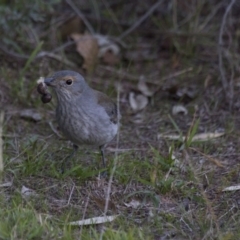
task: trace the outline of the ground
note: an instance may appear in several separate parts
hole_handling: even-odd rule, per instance
[[[151,37],[135,33],[131,41],[133,52],[138,53],[143,45],[151,52],[149,57],[136,59],[129,55],[129,48],[124,49],[119,63],[109,67],[100,61],[91,73],[83,73],[89,85],[111,96],[118,104],[122,115],[119,135],[106,147],[107,165],[107,177],[101,177],[99,173],[103,170],[98,149],[81,146],[77,153],[62,172],[62,166],[72,151],[72,144],[65,139],[58,130],[55,118],[56,99],[54,95],[51,103],[43,104],[36,88],[36,80],[40,77],[61,69],[69,69],[69,65],[46,57],[32,59],[29,63],[6,51],[1,51],[1,66],[0,87],[1,111],[4,115],[3,130],[3,155],[4,171],[2,175],[0,187],[0,239],[184,239],[240,239],[239,220],[239,191],[223,191],[226,187],[238,185],[240,181],[239,128],[240,113],[238,68],[229,56],[223,67],[226,72],[226,77],[230,94],[226,94],[218,61],[219,50],[213,47],[218,35],[216,30],[211,36],[208,30],[209,35],[180,35],[170,32],[162,37],[149,33]],[[148,104],[142,110],[134,111],[129,100],[129,95],[142,93],[137,86],[142,75],[153,95],[147,97]],[[70,222],[96,217],[105,216],[118,216],[111,222],[87,226],[69,226]],[[178,105],[182,105],[188,114],[173,114],[172,109]],[[207,134],[202,141],[193,139],[203,133]],[[173,140],[166,137],[174,134],[179,135],[179,140]],[[71,69],[82,72],[82,67],[78,66]],[[216,19],[222,19],[225,7]],[[23,112],[30,108],[30,117]],[[212,29],[216,25],[204,22]]]

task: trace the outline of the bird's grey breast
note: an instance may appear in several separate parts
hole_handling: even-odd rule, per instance
[[[112,138],[116,135],[118,128],[117,124],[112,122],[111,118],[103,107],[98,105],[94,102],[84,100],[83,102],[81,98],[76,101],[68,104],[65,102],[64,107],[60,104],[57,108],[57,119],[61,130],[67,138],[76,144],[87,144],[102,145],[112,140]]]

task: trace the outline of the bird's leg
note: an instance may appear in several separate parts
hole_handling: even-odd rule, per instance
[[[74,158],[74,156],[76,153],[78,149],[78,146],[74,144],[73,145],[73,150],[70,156],[69,157],[70,160],[73,156]]]
[[[105,155],[104,150],[105,146],[103,145],[99,147],[102,159],[102,163],[104,170],[106,167]],[[107,172],[105,169],[104,171],[100,173],[100,175],[101,177],[106,178],[107,176]]]
[[[106,163],[105,159],[104,148],[106,146],[103,145],[99,147],[102,159],[102,163],[104,168],[106,168]]]
[[[65,170],[66,165],[69,163],[69,162],[75,155],[78,149],[78,146],[74,144],[73,145],[73,151],[72,152],[66,159],[63,163],[61,168],[62,172],[63,174]]]

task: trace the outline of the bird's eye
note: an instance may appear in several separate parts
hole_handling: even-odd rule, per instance
[[[69,80],[66,80],[66,84],[69,85],[71,85],[73,81],[71,79],[67,79]]]

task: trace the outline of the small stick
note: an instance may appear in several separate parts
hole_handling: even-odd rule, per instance
[[[77,65],[74,63],[70,61],[66,58],[64,58],[61,56],[51,52],[50,52],[43,51],[39,53],[36,57],[36,58],[47,57],[54,59],[65,64],[70,67],[75,68],[77,68]]]
[[[230,100],[229,98],[232,98],[233,92],[231,88],[231,85],[230,87],[226,77],[226,73],[223,62],[222,50],[223,46],[223,33],[226,23],[227,17],[232,8],[232,7],[235,3],[235,0],[231,0],[224,14],[221,25],[219,34],[218,45],[218,49],[219,65],[219,69],[221,77],[222,85],[226,95],[227,99]],[[230,94],[229,92],[230,90]]]
[[[206,158],[210,161],[217,165],[219,167],[224,168],[225,167],[221,162],[214,158],[206,154],[205,154],[202,152],[196,149],[197,148],[190,147],[190,149],[196,152],[197,152]]]
[[[111,171],[110,176],[108,183],[107,191],[105,197],[105,203],[103,215],[105,218],[107,215],[110,199],[111,192],[113,181],[113,177],[117,168],[118,163],[119,159],[119,154],[116,150],[114,158],[113,167]],[[120,92],[118,88],[117,93],[117,112],[119,112],[119,106],[120,96]],[[117,134],[117,138],[116,140],[117,144],[116,148],[119,149],[119,130]],[[100,235],[99,240],[102,240],[103,239],[103,235],[104,231],[102,230]],[[118,113],[117,124],[118,123],[119,126],[120,117]]]
[[[61,139],[62,137],[60,133],[59,134],[59,130],[58,132],[57,130],[53,125],[51,121],[48,122],[48,123],[52,131]]]
[[[192,66],[191,68],[190,66],[189,68],[181,70],[172,74],[166,76],[160,79],[163,81],[170,79],[174,77],[176,77],[180,75],[184,74],[193,70]]]
[[[145,14],[128,29],[119,36],[118,39],[123,39],[125,37],[134,30],[145,20],[156,10],[154,9],[157,9],[163,1],[159,0],[161,1],[156,2]]]
[[[75,183],[72,187],[68,200],[67,207],[69,205],[71,200],[72,196],[73,193],[75,188]]]
[[[75,12],[82,20],[88,29],[91,34],[93,35],[95,33],[93,28],[86,18],[85,17],[83,13],[79,10],[71,0],[66,0],[66,1],[68,4]]]
[[[58,48],[57,48],[51,52],[43,51],[39,52],[34,59],[34,60],[45,57],[51,58],[56,60],[62,63],[63,63],[68,66],[73,68],[77,68],[77,65],[69,60],[61,56],[54,53],[62,49],[59,49],[65,47],[65,45]],[[10,57],[11,57],[17,60],[18,61],[26,61],[31,56],[23,55],[19,54],[8,50],[2,46],[0,46],[0,50],[4,52],[4,53]],[[74,43],[67,43],[66,46],[73,44],[76,44]]]
[[[130,80],[135,81],[139,81],[140,76],[136,76],[128,73],[121,70],[116,70],[115,68],[107,66],[99,66],[100,69],[106,70],[117,75],[122,78],[125,77],[129,79]],[[173,78],[191,71],[194,69],[191,67],[189,67],[189,68],[181,70],[172,74],[168,75],[164,77],[158,77],[162,80],[160,81],[165,81],[169,79]],[[159,80],[157,83],[157,79],[155,80],[147,80],[148,77],[146,77],[146,83],[154,84],[155,85],[159,85]]]

